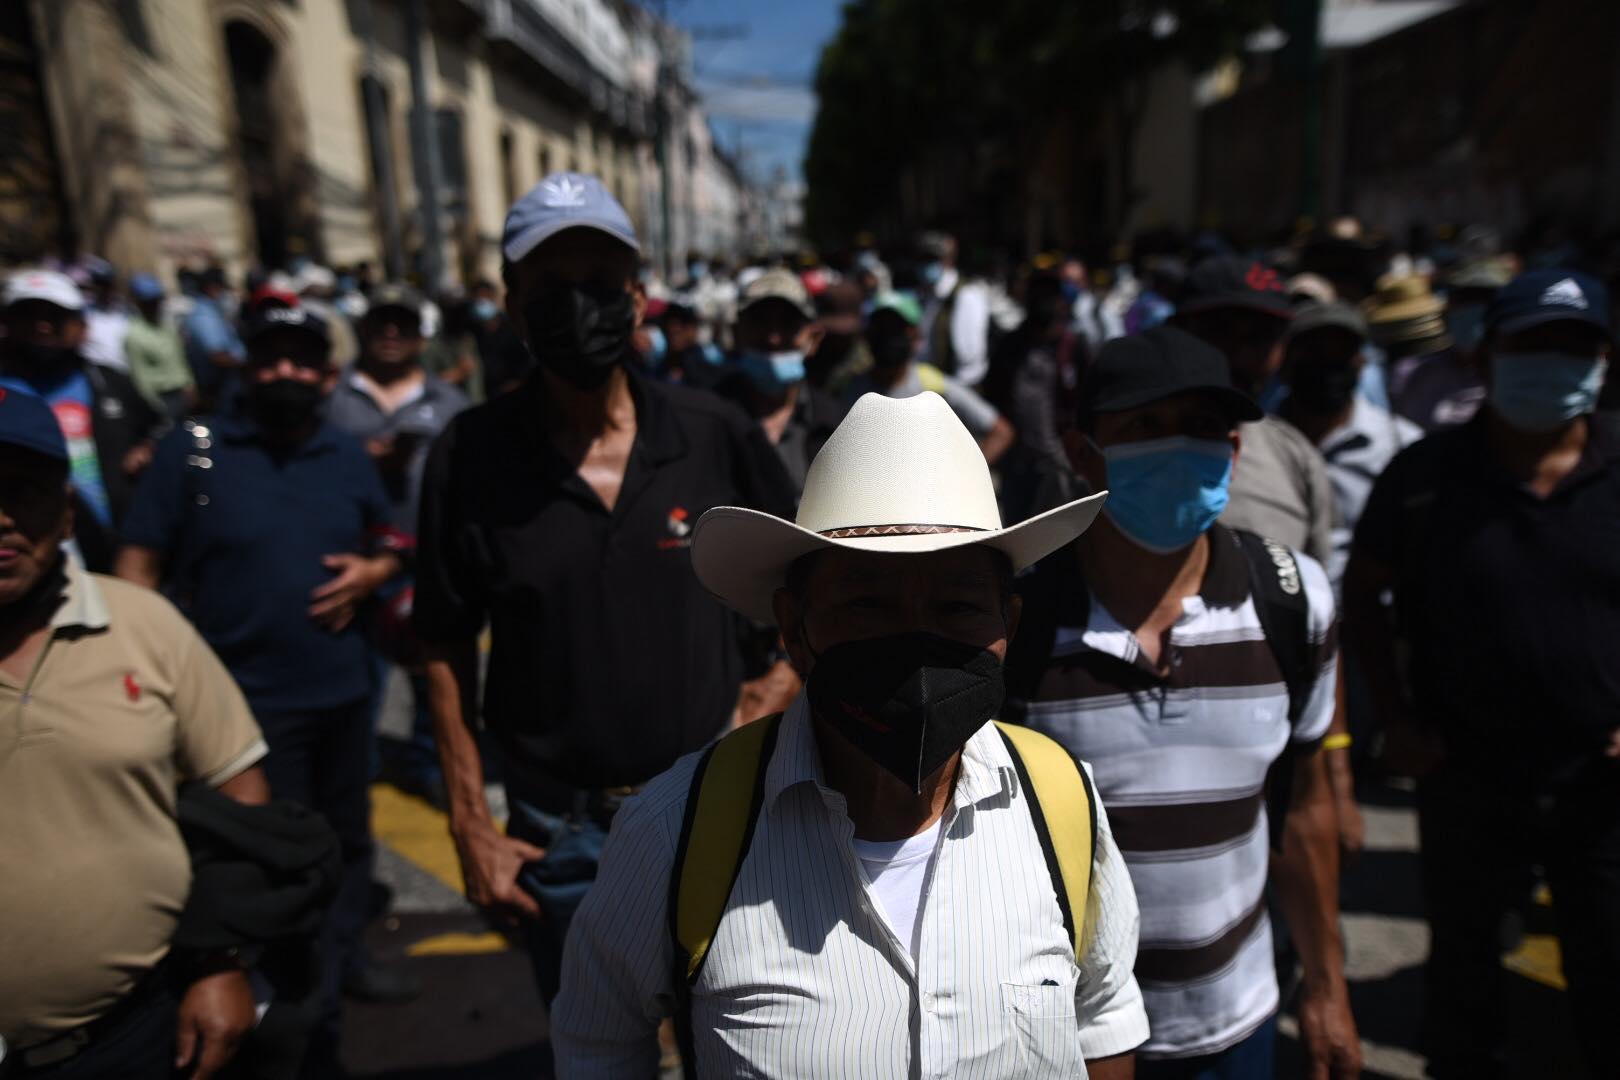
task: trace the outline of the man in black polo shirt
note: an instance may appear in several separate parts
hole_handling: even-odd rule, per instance
[[[307,805],[325,817],[343,845],[341,885],[321,931],[318,999],[323,1022],[311,1042],[304,1076],[325,1076],[335,1065],[341,982],[384,997],[383,978],[362,963],[372,853],[368,792],[372,746],[370,653],[356,616],[368,597],[403,568],[386,496],[371,459],[356,440],[321,420],[319,406],[335,379],[325,321],[303,308],[265,308],[248,328],[239,407],[172,432],[161,444],[131,508],[117,565],[118,576],[167,592],[224,662],[247,698],[270,746],[264,765],[273,795]],[[411,987],[394,985],[392,996],[404,996]]]
[[[1610,1030],[1620,1009],[1620,579],[1620,424],[1594,411],[1613,344],[1606,290],[1587,275],[1560,269],[1527,272],[1496,295],[1487,315],[1488,405],[1467,425],[1431,435],[1398,455],[1374,487],[1357,530],[1344,586],[1349,644],[1358,654],[1387,733],[1386,757],[1393,768],[1418,776],[1424,878],[1432,933],[1426,1031],[1430,1074],[1439,1079],[1500,1077],[1507,1021],[1502,1008],[1499,929],[1505,912],[1524,899],[1522,882],[1533,859],[1548,871],[1578,1038],[1593,1076],[1620,1076],[1620,1046]],[[1379,597],[1394,592],[1395,639]],[[1401,682],[1397,639],[1407,654]]]
[[[627,215],[594,177],[564,172],[548,177],[511,207],[502,237],[508,310],[538,364],[522,388],[456,417],[432,451],[423,492],[415,624],[427,648],[429,692],[449,796],[451,825],[470,899],[506,917],[530,921],[537,978],[546,1001],[555,995],[566,922],[594,874],[595,856],[617,798],[718,734],[732,718],[742,678],[739,625],[695,582],[687,555],[693,525],[708,507],[733,503],[791,516],[794,491],[777,455],[755,422],[709,393],[648,383],[623,362],[644,303],[633,287],[639,248]],[[506,784],[510,814],[507,836],[497,830],[484,799],[484,775],[471,725],[477,715],[477,639],[487,623],[493,640],[482,712]]]

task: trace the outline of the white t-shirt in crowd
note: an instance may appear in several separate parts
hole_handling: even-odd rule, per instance
[[[879,906],[898,938],[915,957],[919,942],[919,915],[934,855],[938,848],[943,821],[943,816],[921,834],[898,841],[888,842],[852,840],[855,852],[863,864]]]

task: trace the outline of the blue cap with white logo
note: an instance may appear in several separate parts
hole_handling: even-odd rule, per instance
[[[506,217],[502,240],[502,252],[509,263],[516,263],[531,253],[543,242],[563,230],[579,227],[595,229],[612,237],[639,253],[640,249],[633,226],[626,212],[595,176],[564,171],[547,176],[513,204]]]
[[[0,388],[0,444],[19,447],[65,463],[69,459],[67,446],[59,423],[53,411],[43,399],[33,394],[14,389]]]
[[[1610,299],[1606,288],[1595,278],[1582,272],[1549,267],[1523,273],[1499,290],[1487,308],[1486,321],[1490,333],[1515,333],[1550,322],[1571,321],[1588,324],[1601,332],[1606,339],[1613,341],[1610,317]]]

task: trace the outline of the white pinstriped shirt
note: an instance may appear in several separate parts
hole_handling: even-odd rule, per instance
[[[691,998],[698,1077],[950,1077],[963,1080],[1021,1077],[1085,1077],[1084,1060],[1124,1053],[1147,1039],[1147,1019],[1133,974],[1139,920],[1134,891],[1100,806],[1093,885],[1094,926],[1083,961],[1077,965],[1023,792],[1002,739],[988,723],[967,742],[934,867],[922,900],[917,957],[891,930],[852,846],[853,829],[842,796],[825,785],[803,695],[787,711],[765,779],[763,808],[753,841]],[[551,1031],[561,1080],[654,1076],[658,1059],[657,1025],[672,1010],[672,947],[667,926],[667,886],[690,781],[698,755],[684,757],[620,810],[606,845],[597,879],[570,928]]]

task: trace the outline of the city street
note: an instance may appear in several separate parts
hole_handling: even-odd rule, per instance
[[[371,927],[370,943],[381,959],[406,962],[428,987],[422,998],[403,1008],[350,1004],[343,1059],[354,1076],[402,1080],[500,1080],[543,1076],[546,1023],[524,957],[486,924],[461,896],[455,856],[443,815],[424,802],[383,784],[373,790],[373,813],[379,844],[378,877],[394,891],[391,909]],[[1418,1051],[1423,959],[1428,944],[1419,894],[1416,816],[1408,793],[1386,786],[1366,795],[1367,851],[1345,874],[1343,920],[1347,938],[1347,972],[1370,1080],[1422,1080],[1424,1062]],[[1514,1022],[1512,1075],[1581,1080],[1586,1075],[1573,1057],[1572,1035],[1564,1005],[1550,908],[1539,902],[1532,912],[1524,943],[1503,962],[1510,972],[1507,1014]],[[1298,1074],[1297,1026],[1285,1016],[1279,1077]],[[396,679],[383,720],[384,733],[404,731],[406,701]],[[501,810],[498,789],[491,789],[493,806]]]

